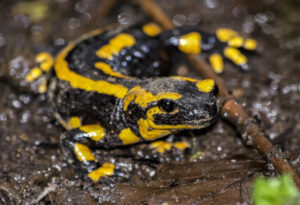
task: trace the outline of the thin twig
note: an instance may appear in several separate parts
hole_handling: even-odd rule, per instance
[[[13,189],[10,186],[10,185],[5,182],[3,183],[1,183],[0,186],[0,190],[6,193],[8,197],[13,198],[16,204],[21,204],[22,202],[20,195]]]
[[[273,145],[260,128],[254,120],[252,120],[244,110],[241,105],[237,103],[234,99],[234,97],[229,95],[228,90],[224,82],[220,77],[215,74],[205,61],[197,59],[196,55],[187,55],[190,62],[204,78],[211,78],[215,80],[219,88],[219,96],[224,99],[223,104],[221,111],[221,116],[228,121],[234,125],[239,133],[242,137],[244,143],[253,145],[256,149],[260,151],[268,161],[271,161],[276,169],[281,173],[290,173],[293,177],[294,181],[298,188],[300,188],[300,179],[296,173],[289,164],[284,158],[282,152],[279,151],[278,148],[273,146]],[[160,24],[166,29],[174,28],[172,22],[168,16],[164,12],[154,1],[150,0],[137,0],[138,3],[143,10],[151,17]]]
[[[50,193],[55,191],[57,187],[57,185],[56,184],[52,184],[50,185],[43,190],[38,196],[38,197],[30,202],[30,204],[35,204],[39,202],[40,201]]]
[[[107,15],[108,17],[108,15],[118,2],[118,0],[103,0],[103,1],[98,8],[94,16],[94,18],[93,16],[90,22],[90,25],[94,25],[97,24],[96,22],[101,20],[105,18]]]

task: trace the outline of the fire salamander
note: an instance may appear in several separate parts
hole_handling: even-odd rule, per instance
[[[149,23],[150,24],[94,31],[76,41],[70,43],[53,59],[49,53],[41,53],[36,57],[37,64],[26,77],[27,82],[33,82],[53,68],[53,74],[48,81],[47,96],[55,111],[55,115],[58,120],[67,130],[61,137],[61,144],[64,149],[73,156],[78,165],[88,176],[91,180],[96,181],[106,176],[118,176],[119,172],[113,163],[99,163],[89,147],[100,147],[111,148],[146,141],[151,141],[185,129],[200,129],[211,125],[216,118],[218,110],[217,101],[217,86],[212,79],[200,80],[184,77],[161,77],[168,75],[168,60],[166,53],[177,51],[188,54],[206,53],[213,68],[216,72],[222,72],[224,56],[243,69],[247,69],[247,59],[238,49],[242,48],[253,51],[256,47],[256,42],[251,39],[243,39],[235,31],[228,29],[218,29],[215,35],[204,32],[195,27],[183,27],[168,31],[163,31],[157,24]],[[45,93],[47,82],[42,81],[40,91]],[[160,142],[152,144],[160,147]],[[169,146],[158,150],[169,149]],[[178,147],[183,146],[185,144],[178,144]]]

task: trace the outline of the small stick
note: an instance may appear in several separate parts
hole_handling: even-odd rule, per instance
[[[12,198],[14,199],[16,204],[21,204],[22,202],[20,195],[11,187],[5,182],[4,182],[0,184],[0,190],[6,193],[8,197]]]
[[[272,162],[275,168],[281,173],[288,173],[292,175],[296,185],[300,190],[300,179],[296,172],[289,164],[284,158],[282,153],[275,147],[272,144],[254,120],[252,120],[244,110],[241,105],[236,102],[232,96],[230,96],[227,88],[223,80],[213,72],[204,60],[200,60],[194,55],[187,55],[190,62],[204,78],[211,78],[215,80],[219,88],[219,96],[224,99],[222,108],[221,109],[221,114],[223,118],[227,120],[234,125],[241,136],[245,144],[252,145],[263,154],[266,159]],[[162,25],[166,29],[170,29],[174,27],[171,20],[164,12],[154,1],[150,0],[137,0],[138,3],[143,10],[151,17],[156,21]]]
[[[30,202],[30,204],[35,204],[39,202],[40,201],[50,193],[55,191],[57,187],[57,185],[56,184],[52,184],[50,185],[43,190],[38,196],[38,197]]]
[[[229,94],[228,90],[222,78],[215,74],[215,73],[204,60],[200,59],[198,59],[196,55],[187,55],[189,62],[196,68],[200,75],[206,77],[204,78],[209,78],[214,79],[219,89],[219,96],[224,97],[228,97],[229,95]]]

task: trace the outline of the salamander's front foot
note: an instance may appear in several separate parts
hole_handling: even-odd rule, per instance
[[[120,181],[124,180],[129,179],[130,175],[125,171],[122,170],[115,166],[115,164],[109,163],[103,163],[101,166],[98,162],[98,167],[92,170],[89,170],[87,175],[89,179],[93,181],[94,182],[101,182],[110,184],[111,183],[115,183],[116,181]]]
[[[82,126],[78,128],[74,128],[63,133],[61,137],[61,143],[62,149],[66,156],[74,162],[80,173],[94,182],[103,181],[101,182],[107,183],[117,181],[121,181],[129,178],[129,173],[120,169],[119,167],[112,163],[108,162],[101,163],[97,160],[92,151],[89,147],[92,141],[99,140],[100,138],[98,135],[102,133],[103,130],[99,129],[100,126],[90,125]],[[88,130],[83,129],[87,127],[92,128]]]
[[[27,74],[25,78],[26,82],[31,84],[35,84],[38,86],[33,86],[34,88],[33,90],[36,92],[40,93],[44,93],[47,91],[47,87],[48,73],[50,72],[54,62],[54,60],[53,56],[49,53],[45,52],[40,52],[42,53],[37,54],[35,58],[35,66],[31,68],[31,69]]]

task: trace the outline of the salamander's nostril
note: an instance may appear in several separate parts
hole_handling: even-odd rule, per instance
[[[211,115],[213,115],[217,113],[217,105],[214,103],[207,103],[203,105],[204,109],[205,111],[206,109],[206,113],[207,112]]]

